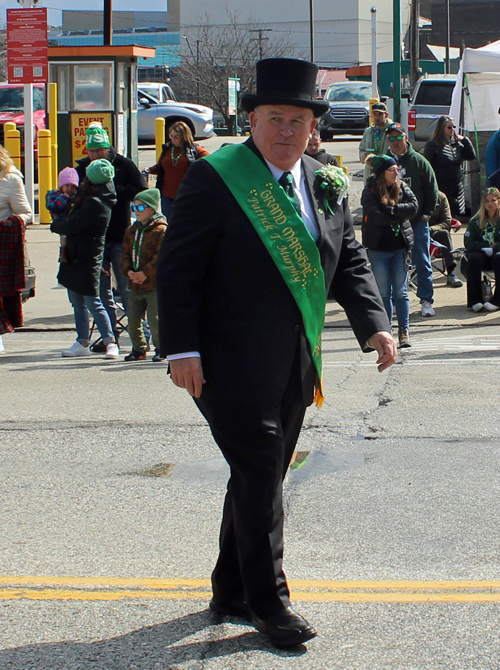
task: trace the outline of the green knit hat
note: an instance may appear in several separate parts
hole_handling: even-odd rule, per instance
[[[108,132],[105,130],[100,122],[92,122],[86,130],[86,145],[87,149],[98,149],[111,147]]]
[[[156,188],[151,188],[140,192],[135,196],[134,200],[138,200],[154,210],[156,213],[160,212],[161,196],[160,191]]]
[[[86,177],[94,184],[103,184],[108,182],[114,178],[115,172],[113,165],[107,159],[98,159],[91,162],[86,169]]]

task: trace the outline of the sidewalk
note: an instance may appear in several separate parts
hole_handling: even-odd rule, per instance
[[[51,233],[48,226],[32,225],[27,228],[28,251],[30,259],[36,270],[36,296],[24,303],[24,329],[35,330],[74,330],[73,312],[69,302],[66,289],[57,284],[59,236]],[[421,316],[419,301],[414,293],[410,290],[410,326],[441,327],[450,327],[480,325],[500,325],[500,312],[488,313],[484,312],[476,313],[466,308],[466,286],[456,289],[446,287],[446,278],[436,274],[434,284],[434,306],[436,313],[435,317],[425,318]],[[344,312],[337,303],[332,302],[327,305],[326,328],[340,328],[349,326]],[[359,236],[359,226],[355,232]]]

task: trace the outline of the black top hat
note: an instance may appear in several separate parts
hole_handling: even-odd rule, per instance
[[[251,112],[259,105],[269,104],[286,105],[310,108],[316,117],[320,116],[329,110],[329,103],[322,100],[314,100],[316,86],[317,66],[310,62],[296,59],[284,58],[269,58],[257,62],[257,90],[256,94],[244,93],[241,97],[241,103],[246,112]]]

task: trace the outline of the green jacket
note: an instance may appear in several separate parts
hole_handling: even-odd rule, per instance
[[[479,251],[483,248],[492,246],[490,244],[484,236],[485,230],[480,228],[479,223],[479,216],[476,215],[470,219],[467,229],[464,235],[464,244],[468,252]],[[496,223],[493,240],[494,242],[492,249],[494,254],[500,252],[500,218]]]
[[[398,158],[391,153],[397,161],[401,168],[400,176],[407,184],[416,196],[419,207],[416,215],[411,221],[412,225],[416,224],[425,216],[431,217],[437,204],[439,191],[437,181],[432,167],[428,161],[420,154],[415,151],[408,142],[407,151]]]
[[[376,155],[387,154],[388,150],[388,142],[386,129],[393,121],[388,118],[384,126],[380,130],[373,123],[365,130],[359,145],[359,159],[364,164],[363,153],[371,154],[375,153]],[[364,178],[365,184],[373,172],[372,168],[365,163],[364,174]],[[379,130],[378,134],[378,139],[377,136],[377,130]]]

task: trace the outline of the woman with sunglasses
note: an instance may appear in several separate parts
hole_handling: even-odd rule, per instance
[[[194,142],[191,130],[186,123],[180,121],[175,123],[170,127],[169,134],[170,141],[162,146],[162,151],[157,164],[148,169],[148,173],[157,175],[156,188],[160,190],[162,211],[168,219],[180,185],[191,164],[200,158],[210,154],[207,150]]]
[[[399,346],[402,348],[411,346],[409,335],[409,315],[410,309],[407,288],[407,277],[411,265],[410,252],[414,242],[414,235],[410,220],[416,215],[418,208],[417,199],[411,190],[399,177],[399,167],[394,158],[386,155],[371,156],[366,157],[374,171],[362,193],[363,220],[362,227],[362,241],[368,251],[372,269],[391,324],[394,308],[397,316]]]
[[[468,138],[457,134],[454,120],[448,116],[441,116],[438,120],[432,137],[425,145],[423,154],[431,164],[435,172],[440,191],[445,193],[450,204],[452,215],[456,217],[465,214],[465,198],[463,186],[463,176],[462,169],[464,161],[470,161],[475,159],[476,155],[472,144]]]
[[[157,258],[167,226],[166,217],[160,212],[160,190],[153,188],[137,193],[131,207],[137,219],[126,231],[120,258],[121,273],[129,278],[129,287],[128,332],[132,342],[132,352],[125,357],[125,361],[137,361],[145,359],[148,344],[145,338],[142,323],[146,316],[156,350],[152,362],[158,362],[162,360],[159,347],[158,306],[156,284],[156,268]]]
[[[483,191],[480,208],[477,214],[470,219],[464,238],[464,242],[467,252],[467,305],[475,312],[480,312],[483,308],[487,311],[497,311],[500,306],[500,190],[490,187]],[[483,303],[481,280],[482,272],[486,270],[493,270],[495,277],[495,290],[490,300]]]

